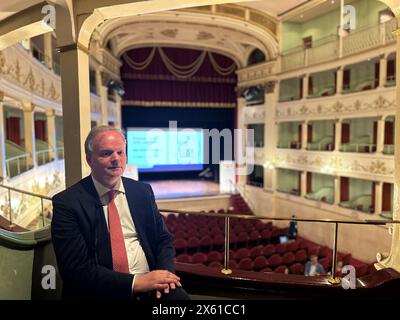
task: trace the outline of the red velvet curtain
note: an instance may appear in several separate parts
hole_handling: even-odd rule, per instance
[[[395,123],[387,121],[389,122],[385,122],[385,129],[384,144],[388,144],[390,145],[394,144],[394,124]]]
[[[21,145],[20,128],[20,120],[22,120],[18,117],[8,117],[10,118],[6,118],[6,134],[7,140],[9,140],[19,145]]]
[[[308,172],[307,173],[307,182],[306,193],[308,193],[312,192],[312,173]]]
[[[375,211],[375,198],[376,190],[375,185],[376,187],[376,182],[372,182],[371,185],[372,183],[371,198],[371,206],[370,211],[371,213]]]
[[[307,141],[308,143],[312,143],[313,141],[313,129],[312,124],[308,124],[307,127]]]
[[[235,91],[237,80],[235,72],[223,77],[215,71],[208,56],[207,55],[198,71],[193,75],[186,79],[179,79],[172,75],[162,60],[158,51],[156,50],[153,59],[145,69],[141,70],[136,70],[130,67],[128,63],[124,61],[121,71],[121,75],[125,91],[124,100],[140,105],[150,101],[155,105],[162,106],[165,102],[191,103],[192,105],[196,103],[209,103],[224,104],[232,106],[236,104],[237,97]],[[182,66],[189,65],[199,57],[201,51],[197,50],[177,48],[163,48],[162,50],[172,62]],[[148,58],[152,48],[142,48],[129,51],[127,54],[132,61],[144,61]],[[235,63],[227,57],[214,53],[212,55],[219,66],[226,68]]]
[[[299,124],[298,127],[298,143],[301,143],[302,141],[302,124]]]
[[[46,138],[46,120],[35,120],[34,124],[35,126],[35,138],[43,141],[47,141]]]
[[[347,177],[341,177],[340,180],[340,200],[343,201],[348,201],[349,199],[349,178]]]
[[[383,187],[382,204],[382,211],[391,211],[392,209],[392,185],[389,183],[383,183]]]
[[[349,143],[350,141],[350,124],[346,123],[342,123],[342,131],[341,142],[344,143]]]

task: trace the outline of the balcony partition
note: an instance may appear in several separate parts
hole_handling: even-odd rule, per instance
[[[334,203],[334,176],[322,174],[307,172],[306,187],[306,193],[305,198],[312,200],[324,202],[332,204]]]
[[[307,126],[307,145],[306,149],[314,151],[334,151],[335,120],[322,120],[320,121],[310,121]]]
[[[366,180],[344,177],[340,177],[340,201],[339,205],[342,207],[367,213],[374,213],[375,209],[375,182]]]
[[[301,149],[302,143],[302,122],[282,122],[278,124],[278,148],[295,149]]]
[[[369,153],[376,152],[377,142],[377,118],[357,118],[355,119],[347,119],[343,120],[342,125],[342,131],[341,140],[340,151],[346,152],[350,152]]]
[[[301,192],[301,171],[279,168],[277,170],[277,191],[294,195],[299,196],[300,196]]]

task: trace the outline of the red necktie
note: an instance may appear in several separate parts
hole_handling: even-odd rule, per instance
[[[108,211],[108,217],[109,231],[111,243],[113,266],[114,271],[126,273],[129,273],[129,268],[127,254],[121,224],[120,219],[117,208],[115,204],[114,199],[116,195],[116,191],[112,190],[108,194],[109,198],[109,202],[107,207]]]

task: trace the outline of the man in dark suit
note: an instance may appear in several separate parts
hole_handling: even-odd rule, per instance
[[[106,126],[92,128],[85,142],[86,159],[91,169],[91,175],[53,197],[52,239],[59,269],[63,282],[63,298],[144,299],[160,298],[169,299],[190,299],[181,286],[179,277],[174,274],[174,249],[171,236],[168,232],[156,205],[153,192],[150,185],[122,177],[126,164],[126,142],[121,130]]]

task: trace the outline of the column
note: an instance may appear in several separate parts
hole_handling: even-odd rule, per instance
[[[306,171],[302,171],[301,174],[301,188],[300,193],[301,197],[304,197],[306,195],[307,185],[307,175]]]
[[[343,56],[343,37],[345,36],[346,32],[343,28],[344,22],[344,16],[343,18],[344,12],[344,0],[341,0],[340,7],[340,15],[339,34],[339,58],[342,58]]]
[[[96,70],[96,90],[97,94],[100,98],[100,125],[108,125],[108,88],[105,83],[104,74],[100,73],[102,72],[98,70]]]
[[[378,86],[381,88],[385,86],[386,82],[387,74],[387,57],[386,55],[382,55],[380,56],[379,67],[379,82]]]
[[[338,95],[342,93],[343,87],[343,67],[339,67],[336,72],[336,95]]]
[[[89,62],[88,51],[74,44],[60,48],[61,79],[62,89],[63,123],[64,135],[65,166],[66,188],[75,183],[88,174],[90,170],[86,163],[84,148],[84,142],[90,130],[90,118],[91,120],[90,105],[89,76]]]
[[[302,99],[306,99],[308,96],[308,79],[309,75],[305,74],[307,75],[304,75],[302,79],[303,83]]]
[[[242,90],[238,88],[237,95],[238,95],[237,102],[237,129],[239,130],[235,137],[237,140],[235,143],[235,159],[237,170],[237,184],[241,185],[245,185],[247,177],[246,172],[247,172],[245,155],[247,140],[246,142],[245,119],[245,114],[246,102],[244,98],[240,96]],[[211,161],[211,159],[208,160]]]
[[[6,168],[6,162],[5,143],[5,131],[4,110],[3,103],[4,97],[4,93],[0,91],[0,179],[1,181],[8,176]]]
[[[334,205],[338,205],[340,202],[340,178],[339,176],[335,176],[334,179]]]
[[[383,153],[384,147],[384,136],[385,122],[383,117],[382,116],[378,118],[377,123],[377,141],[376,152],[379,153]]]
[[[45,63],[49,69],[53,70],[53,65],[52,38],[52,33],[50,32],[43,34],[44,40],[44,47]]]
[[[34,104],[31,102],[23,102],[23,111],[24,131],[25,151],[29,154],[27,158],[27,164],[28,168],[37,166],[36,157],[36,149],[34,123]]]
[[[275,191],[276,185],[274,178],[275,174],[275,169],[274,165],[275,161],[275,152],[277,143],[277,139],[275,117],[276,103],[277,105],[279,90],[279,83],[270,81],[264,86],[265,92],[265,105],[264,138],[264,158],[266,162],[264,164],[264,189],[271,192]]]
[[[121,114],[122,114],[121,106],[121,102],[122,98],[116,93],[114,93],[115,101],[115,105],[116,111],[115,109],[116,118],[116,122],[115,127],[117,128],[121,128],[122,126],[122,118]]]
[[[335,124],[335,146],[334,151],[339,151],[341,142],[342,126],[341,120],[340,119],[336,119]]]
[[[308,122],[306,119],[302,124],[302,133],[301,148],[302,150],[306,150],[307,144],[307,132]]]
[[[375,209],[375,215],[378,215],[382,213],[382,199],[383,187],[383,183],[382,181],[379,181],[375,182],[375,206],[374,211]]]
[[[54,160],[56,157],[56,140],[55,119],[55,111],[52,109],[48,109],[46,112],[46,119],[47,131],[49,148],[50,148],[49,154],[49,158]]]

